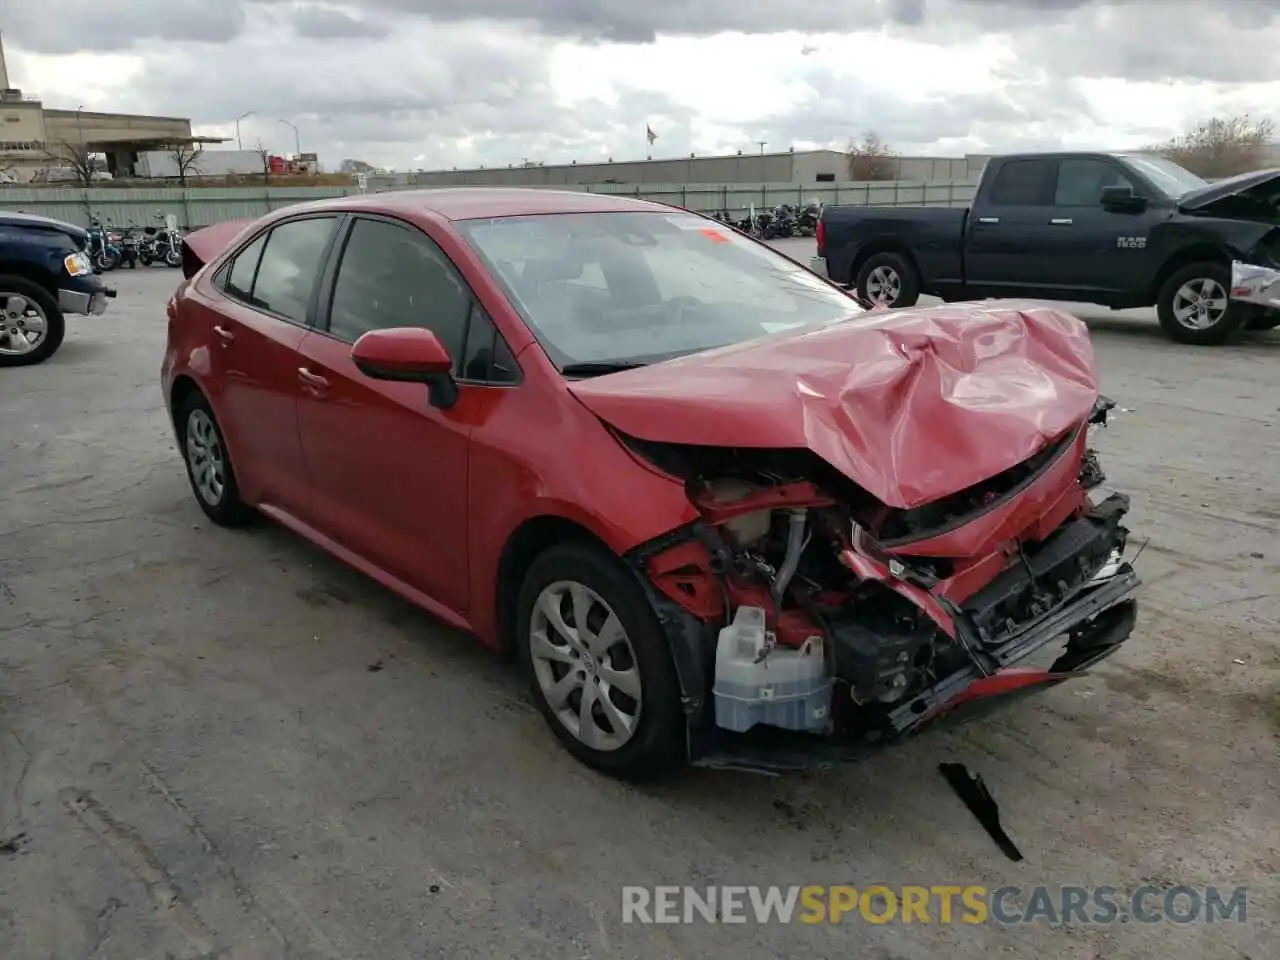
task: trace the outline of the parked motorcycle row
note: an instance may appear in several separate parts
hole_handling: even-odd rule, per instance
[[[142,227],[132,222],[124,227],[117,227],[94,216],[89,220],[87,252],[97,273],[107,272],[120,267],[136,268],[140,264],[144,267],[159,263],[174,269],[181,266],[182,232],[167,226],[165,214],[161,213],[155,217],[163,225]]]
[[[746,218],[734,220],[727,211],[723,210],[713,216],[717,219],[748,235],[765,240],[815,236],[824,205],[820,200],[813,199],[799,212],[789,204],[780,204],[769,211],[756,212],[754,205]]]

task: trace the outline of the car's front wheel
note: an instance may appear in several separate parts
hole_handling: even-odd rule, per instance
[[[23,277],[0,275],[0,367],[24,366],[41,363],[57,351],[65,336],[65,320],[56,300],[48,291]]]
[[[197,391],[193,391],[179,409],[177,419],[179,439],[190,483],[198,504],[208,518],[221,526],[239,526],[253,518],[253,511],[241,499],[236,477],[222,432],[207,399]]]
[[[527,570],[519,596],[519,651],[540,710],[558,738],[577,759],[604,772],[628,779],[650,779],[672,770],[688,757],[679,685],[666,638],[646,595],[632,572],[608,551],[585,544],[572,543],[553,546],[538,556]]]
[[[1178,270],[1169,277],[1160,289],[1157,300],[1158,321],[1172,340],[1191,345],[1219,345],[1227,342],[1241,328],[1248,316],[1244,305],[1230,299],[1231,275],[1229,266],[1221,263],[1205,262],[1188,265]]]

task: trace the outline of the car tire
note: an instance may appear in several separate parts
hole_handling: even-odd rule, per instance
[[[853,280],[853,285],[858,296],[866,302],[874,304],[882,304],[890,308],[914,306],[920,297],[920,279],[916,269],[909,259],[898,253],[885,252],[876,254],[863,263]]]
[[[34,348],[22,353],[8,352],[4,345],[10,342],[6,337],[0,340],[0,367],[18,367],[38,364],[50,358],[60,348],[65,336],[65,319],[54,296],[41,286],[23,277],[11,275],[0,275],[0,332],[8,330],[11,323],[16,327],[20,320],[24,328],[28,318],[10,316],[11,311],[7,309],[10,296],[24,299],[28,306],[22,312],[26,315],[32,308],[41,315],[45,325],[44,338]]]
[[[216,524],[227,527],[243,526],[254,518],[254,512],[241,498],[233,466],[221,429],[207,400],[200,392],[194,390],[182,404],[177,415],[178,438],[192,491],[198,504],[207,517]]]
[[[540,712],[566,749],[581,762],[612,776],[634,781],[653,780],[681,766],[687,758],[687,739],[679,683],[666,636],[636,576],[605,549],[582,543],[565,543],[551,547],[536,557],[525,572],[518,599],[517,650]],[[577,628],[575,612],[586,608],[591,640],[584,644]]]
[[[1243,305],[1230,299],[1231,279],[1230,265],[1213,262],[1201,262],[1187,265],[1174,272],[1161,286],[1157,299],[1157,317],[1166,334],[1177,343],[1207,346],[1224,344],[1233,338],[1247,320],[1247,312]]]

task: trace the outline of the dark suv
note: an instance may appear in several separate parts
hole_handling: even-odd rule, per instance
[[[55,353],[65,337],[65,314],[101,315],[115,294],[94,271],[89,256],[84,252],[88,233],[78,226],[44,217],[0,211],[0,367],[30,365],[44,361]]]

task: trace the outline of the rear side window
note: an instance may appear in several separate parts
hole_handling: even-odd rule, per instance
[[[317,217],[283,223],[272,229],[266,240],[249,299],[252,306],[269,311],[297,323],[306,324],[309,303],[319,275],[327,245],[334,228],[335,217]]]
[[[236,256],[226,277],[224,289],[227,294],[248,303],[251,297],[254,279],[266,240],[265,234],[254,241]]]
[[[1044,206],[1050,201],[1055,163],[1051,160],[1015,160],[1004,163],[997,173],[987,202],[994,206]]]

